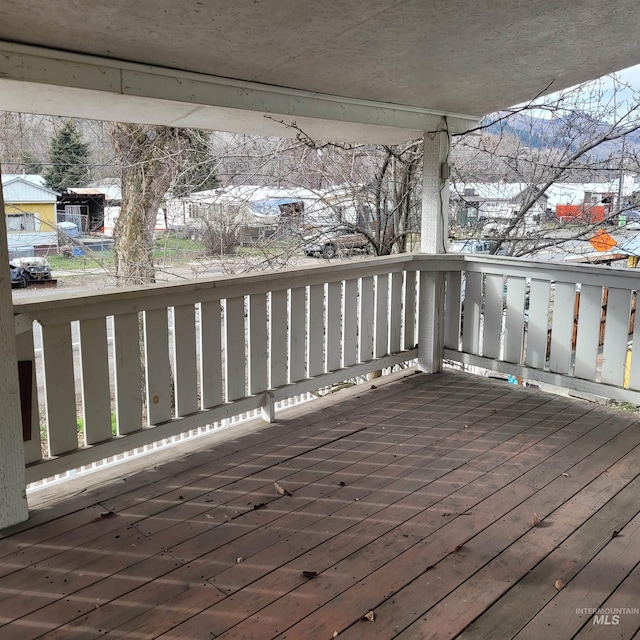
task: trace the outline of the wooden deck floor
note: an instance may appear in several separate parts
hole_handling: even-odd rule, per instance
[[[0,544],[0,630],[2,640],[107,638],[186,640],[219,638],[284,639],[373,639],[462,638],[466,639],[631,638],[640,630],[640,426],[635,416],[478,377],[448,372],[432,376],[419,374],[319,401],[319,409],[305,408],[275,425],[77,496],[52,508],[36,509],[29,523],[4,532]],[[624,612],[595,618],[586,610],[600,607]],[[293,495],[278,495],[274,482]]]

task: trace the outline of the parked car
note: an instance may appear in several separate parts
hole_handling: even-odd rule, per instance
[[[320,256],[329,259],[341,254],[346,254],[358,251],[372,253],[372,248],[366,236],[361,233],[356,232],[348,228],[338,228],[327,231],[321,232],[305,237],[303,247],[304,253],[308,256]]]
[[[51,268],[47,260],[41,257],[32,256],[26,257],[15,258],[9,262],[12,270],[12,284],[13,282],[13,269],[19,269],[24,277],[26,282],[25,286],[33,283],[44,284],[55,282],[52,277]]]
[[[469,239],[465,240],[457,240],[451,243],[448,250],[451,253],[474,253],[489,254],[494,245],[493,241],[481,239]]]
[[[626,225],[626,229],[633,230],[640,230],[640,211],[634,211],[629,211],[621,215],[625,215]]]
[[[21,266],[13,264],[10,260],[9,264],[10,272],[10,279],[12,288],[23,288],[27,287],[28,281],[27,277],[24,271]]]

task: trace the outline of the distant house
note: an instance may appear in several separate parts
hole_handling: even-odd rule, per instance
[[[45,255],[57,248],[58,235],[56,225],[56,203],[59,194],[47,187],[43,178],[38,175],[3,175],[2,180],[7,228],[7,239],[10,255],[15,253],[18,248],[30,255]]]
[[[370,224],[371,206],[362,189],[350,187],[334,187],[322,190],[312,190],[304,188],[286,188],[240,185],[194,193],[184,197],[167,200],[167,221],[170,228],[199,228],[204,224],[218,223],[232,220],[237,227],[243,229],[245,238],[266,236],[283,226],[289,229],[312,227],[327,227],[345,224],[364,226]]]
[[[47,187],[44,179],[38,175],[28,174],[30,175],[2,175],[2,183],[8,231],[10,233],[25,232],[56,232],[56,205],[59,194]]]
[[[450,199],[452,215],[459,226],[481,226],[486,230],[497,232],[504,228],[511,223],[531,188],[528,183],[457,183],[452,186]],[[548,199],[546,195],[542,195],[534,203],[521,222],[521,226],[526,230],[539,224],[547,211]]]
[[[86,233],[104,231],[104,225],[106,196],[102,189],[86,187],[84,188],[71,188],[59,196],[57,206],[57,223],[68,222],[75,224],[80,231]]]

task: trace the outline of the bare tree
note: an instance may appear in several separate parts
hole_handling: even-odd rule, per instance
[[[475,132],[457,137],[452,154],[455,180],[462,185],[473,181],[503,183],[506,191],[511,182],[524,186],[518,196],[509,202],[509,212],[497,228],[490,216],[478,222],[474,233],[494,237],[492,252],[505,251],[513,255],[526,255],[568,240],[588,237],[604,222],[615,222],[628,203],[618,198],[608,199],[605,219],[589,220],[584,218],[564,227],[561,234],[551,233],[549,225],[539,225],[534,229],[526,223],[533,209],[539,206],[553,185],[565,182],[603,182],[622,175],[622,169],[639,167],[634,155],[640,144],[640,137],[633,137],[640,128],[640,94],[614,77],[608,83],[597,81],[584,84],[505,112],[489,115]],[[467,201],[477,200],[477,194],[469,194]],[[459,193],[457,198],[464,203],[466,194]]]
[[[155,275],[153,257],[154,241],[154,231],[160,205],[179,171],[190,142],[189,131],[163,126],[156,126],[125,123],[109,123],[108,130],[119,162],[122,194],[121,209],[114,230],[114,255],[117,282],[119,286],[146,284],[154,281]]]

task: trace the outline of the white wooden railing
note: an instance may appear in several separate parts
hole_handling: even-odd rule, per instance
[[[271,421],[276,403],[381,369],[420,358],[427,368],[441,359],[640,404],[640,357],[632,357],[636,338],[635,309],[639,279],[635,271],[593,266],[572,266],[498,257],[410,254],[316,267],[64,297],[57,294],[15,305],[18,361],[36,364],[29,376],[31,391],[31,423],[24,438],[28,482],[34,482],[143,447],[154,447],[167,439],[256,413]],[[441,309],[420,308],[431,300],[445,300]],[[428,289],[445,286],[444,296]]]
[[[412,256],[400,256],[284,271],[155,286],[64,297],[57,294],[15,305],[18,361],[36,363],[29,380],[21,383],[31,387],[30,427],[24,441],[28,482],[34,482],[251,411],[260,410],[266,419],[272,419],[275,402],[417,358],[417,265]]]
[[[640,333],[635,321],[637,291],[640,287],[640,271],[587,265],[571,265],[496,257],[465,256],[462,268],[447,273],[445,346],[444,357],[452,361],[522,377],[527,380],[550,384],[581,392],[640,404],[640,341],[634,352]]]

